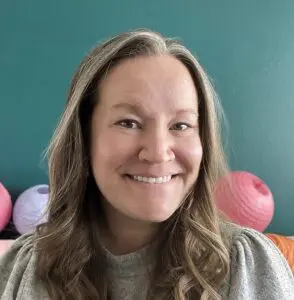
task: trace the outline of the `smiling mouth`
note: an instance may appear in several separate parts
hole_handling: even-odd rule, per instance
[[[135,181],[145,183],[158,184],[167,183],[171,181],[171,180],[177,176],[178,175],[170,175],[159,177],[149,177],[141,176],[131,175],[127,174],[126,176],[130,179]]]

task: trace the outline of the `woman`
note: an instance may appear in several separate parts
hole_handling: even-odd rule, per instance
[[[176,41],[147,30],[137,30],[118,35],[94,49],[82,62],[73,79],[64,113],[49,147],[49,170],[50,200],[48,222],[38,227],[35,233],[21,236],[2,259],[0,266],[1,281],[0,288],[1,299],[164,299],[247,299],[292,299],[294,294],[293,277],[285,260],[275,246],[260,233],[222,221],[213,204],[213,187],[218,178],[226,173],[224,156],[221,147],[218,119],[220,108],[209,80],[198,62],[186,48]]]

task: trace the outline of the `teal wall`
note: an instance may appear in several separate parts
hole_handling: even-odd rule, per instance
[[[41,162],[41,155],[51,136],[63,108],[70,79],[77,65],[86,52],[100,40],[121,31],[139,27],[148,27],[169,36],[181,37],[184,43],[196,54],[211,76],[222,100],[230,125],[230,136],[229,145],[227,149],[232,169],[247,170],[261,177],[270,187],[275,197],[276,207],[274,219],[268,230],[285,234],[294,234],[294,69],[294,1],[246,0],[201,1],[193,0],[150,0],[146,1],[132,0],[109,1],[87,0],[28,0],[24,1],[0,1],[0,179],[14,196],[30,186],[41,183],[47,183],[46,162]]]

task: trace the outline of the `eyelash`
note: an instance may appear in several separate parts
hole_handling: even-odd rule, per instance
[[[130,128],[121,124],[125,123],[129,123],[127,124],[134,123],[139,127],[140,130],[141,128],[141,126],[139,122],[135,120],[131,119],[125,119],[123,120],[122,120],[118,122],[117,121],[117,125],[122,126],[120,127],[131,129],[136,129],[134,128]]]
[[[124,128],[131,129],[142,129],[142,127],[138,121],[131,119],[126,119],[122,120],[116,123],[118,125]],[[186,129],[180,130],[177,131],[183,131],[189,129],[187,128],[191,128],[194,127],[189,124],[185,122],[179,122],[174,125],[185,125],[186,127]],[[126,126],[126,123],[130,124],[131,123],[136,124],[137,126],[137,128],[130,127]],[[125,123],[125,125],[122,124]]]

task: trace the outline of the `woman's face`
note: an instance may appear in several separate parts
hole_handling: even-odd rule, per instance
[[[134,58],[125,60],[111,70],[99,86],[98,104],[94,110],[91,123],[91,163],[94,176],[100,190],[105,199],[106,210],[134,220],[156,223],[164,221],[170,217],[177,209],[197,179],[202,156],[202,148],[198,128],[198,101],[194,83],[186,67],[178,60],[170,56],[154,56]]]

